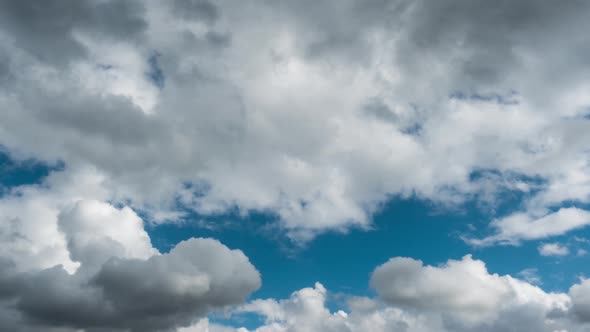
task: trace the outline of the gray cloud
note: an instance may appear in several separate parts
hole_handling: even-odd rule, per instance
[[[123,258],[110,258],[93,277],[80,272],[70,275],[62,267],[58,266],[40,271],[14,275],[14,279],[1,278],[2,287],[12,284],[12,293],[4,293],[4,297],[16,302],[16,307],[26,323],[33,325],[93,329],[144,331],[168,331],[180,326],[188,325],[212,310],[239,304],[251,293],[260,286],[260,276],[241,251],[231,250],[214,240],[206,239],[192,239],[180,243],[168,254],[154,256],[146,260]]]
[[[11,33],[14,42],[41,60],[57,64],[65,64],[69,59],[84,58],[87,54],[87,49],[76,38],[75,33],[80,32],[99,33],[101,37],[120,39],[132,39],[146,29],[147,24],[142,17],[143,7],[138,1],[108,1],[104,2],[82,1],[71,2],[63,1],[39,2],[26,0],[15,2],[11,1],[3,2],[0,8],[1,26],[4,31]]]

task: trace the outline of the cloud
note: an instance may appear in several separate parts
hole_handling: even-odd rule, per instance
[[[148,235],[143,228],[143,222],[134,211],[127,207],[117,209],[108,203],[92,200],[77,201],[71,209],[61,212],[58,218],[58,228],[64,234],[70,257],[73,261],[82,263],[85,268],[92,266],[100,266],[112,257],[119,257],[145,259],[159,253],[152,246]]]
[[[306,241],[327,230],[370,229],[371,217],[389,198],[414,196],[444,204],[458,204],[472,198],[493,202],[502,190],[526,191],[535,185],[525,179],[541,179],[544,184],[532,196],[530,206],[545,206],[573,199],[586,202],[590,196],[586,150],[589,123],[584,117],[588,105],[587,54],[587,40],[569,32],[588,29],[588,4],[577,1],[567,5],[541,4],[535,1],[503,2],[491,8],[487,1],[445,0],[434,4],[424,1],[370,1],[274,3],[255,1],[250,4],[202,1],[158,3],[159,2],[83,1],[72,7],[59,2],[40,5],[28,0],[2,6],[0,71],[5,72],[0,103],[0,142],[15,156],[65,161],[67,171],[89,167],[106,178],[110,200],[157,213],[179,207],[203,214],[261,211],[275,213],[282,229],[295,241]],[[498,181],[473,180],[472,173],[493,169]],[[164,86],[151,78],[157,53],[158,77],[165,78]]]
[[[60,325],[109,329],[173,329],[201,318],[211,309],[239,303],[259,285],[258,274],[243,255],[212,240],[191,240],[162,255],[152,247],[136,211],[140,208],[151,222],[176,222],[187,209],[202,215],[259,211],[275,215],[280,231],[301,244],[322,232],[371,228],[371,218],[389,199],[414,197],[449,206],[470,200],[494,204],[506,190],[526,195],[522,211],[491,221],[491,235],[470,240],[475,245],[511,244],[556,236],[588,225],[588,210],[560,207],[565,202],[590,203],[590,169],[588,165],[590,52],[586,36],[571,31],[589,31],[589,2],[489,1],[485,0],[397,1],[370,0],[274,2],[184,1],[162,2],[117,1],[24,1],[0,3],[0,143],[16,160],[29,158],[66,164],[63,170],[53,171],[41,185],[13,188],[0,201],[1,295],[8,299],[0,305],[0,316],[10,330],[61,329]],[[260,302],[247,308],[269,316],[266,329],[375,330],[514,330],[524,326],[532,330],[571,329],[558,315],[566,311],[566,294],[549,294],[517,279],[488,273],[483,262],[467,257],[440,267],[425,266],[414,259],[396,258],[377,269],[371,279],[382,300],[358,299],[349,314],[325,309],[326,289],[320,285],[296,292],[291,299]],[[579,317],[585,317],[583,285],[572,288]],[[469,289],[459,293],[455,280],[464,280]],[[150,295],[138,302],[137,293]],[[163,314],[156,322],[154,312]]]
[[[170,253],[153,256],[146,260],[114,257],[104,263],[94,275],[79,273],[70,275],[60,266],[19,275],[15,293],[7,297],[14,302],[25,323],[43,326],[61,326],[86,329],[99,328],[114,330],[149,331],[164,331],[179,326],[185,326],[204,316],[211,310],[241,303],[252,292],[260,286],[260,276],[241,251],[232,251],[215,240],[207,239],[192,239],[179,243]]]
[[[143,17],[144,8],[138,1],[106,1],[97,3],[92,1],[79,1],[73,5],[65,1],[56,1],[49,3],[38,3],[26,0],[15,3],[3,3],[1,10],[2,23],[0,27],[4,33],[9,33],[12,40],[20,47],[39,59],[50,63],[63,65],[70,60],[83,58],[88,55],[85,46],[77,40],[77,33],[99,34],[99,37],[108,38],[114,42],[139,35],[146,29],[147,23]]]
[[[2,208],[0,232],[3,238],[0,248],[0,315],[13,317],[0,323],[0,328],[18,331],[72,331],[78,329],[120,331],[167,331],[192,324],[212,311],[240,304],[261,285],[259,273],[240,250],[231,250],[216,240],[195,238],[178,243],[170,252],[162,254],[153,248],[142,219],[128,206],[116,207],[99,199],[103,195],[101,178],[92,173],[80,173],[72,178],[60,173],[53,173],[41,185],[27,185],[19,187],[0,199]]]
[[[517,274],[520,278],[529,283],[534,285],[538,285],[538,286],[542,284],[541,277],[539,276],[539,272],[537,268],[528,268],[521,271]]]
[[[587,226],[590,222],[590,212],[577,208],[562,208],[554,212],[549,213],[539,217],[525,213],[516,213],[503,218],[492,221],[490,226],[496,230],[496,234],[480,239],[467,239],[469,243],[480,246],[484,246],[497,243],[506,244],[516,244],[522,240],[528,240],[541,239],[564,234],[570,231]]]
[[[518,296],[527,296],[534,297],[540,301],[548,301],[546,311],[551,311],[552,306],[566,305],[563,303],[559,304],[559,297],[554,298],[555,302],[540,289],[508,276],[501,276],[494,274],[489,274],[483,262],[472,258],[468,255],[459,261],[451,260],[441,267],[425,266],[419,261],[408,258],[394,258],[374,270],[371,279],[371,285],[385,302],[397,306],[423,311],[429,311],[442,313],[467,324],[474,325],[496,320],[502,311],[521,302]]]
[[[439,331],[467,332],[484,331],[490,332],[531,330],[552,332],[557,331],[581,332],[587,330],[584,324],[588,299],[586,280],[571,287],[569,293],[547,293],[536,286],[507,275],[490,274],[482,261],[466,256],[459,260],[451,260],[440,266],[425,266],[419,261],[408,258],[397,257],[376,268],[370,281],[380,298],[350,297],[345,310],[330,311],[326,306],[327,290],[319,282],[312,288],[305,288],[293,293],[290,298],[279,300],[274,299],[254,300],[238,308],[234,313],[256,313],[265,319],[265,324],[251,331],[262,332],[297,331],[359,331],[393,331],[416,332]],[[242,328],[233,331],[246,331]]]
[[[590,282],[586,279],[582,279],[580,283],[571,287],[569,293],[572,299],[573,311],[578,318],[583,322],[587,322],[590,321]]]
[[[542,245],[538,247],[539,253],[543,256],[564,256],[569,254],[570,253],[568,248],[559,244],[560,243],[547,243]]]

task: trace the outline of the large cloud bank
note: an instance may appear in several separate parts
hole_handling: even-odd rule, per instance
[[[92,167],[106,178],[110,201],[124,201],[153,212],[152,219],[163,221],[179,218],[178,206],[206,213],[265,211],[278,215],[279,224],[293,240],[304,241],[323,231],[370,227],[370,217],[388,197],[413,195],[444,204],[455,204],[471,198],[493,204],[498,192],[507,189],[531,194],[522,211],[505,222],[496,221],[489,237],[471,240],[478,244],[513,243],[534,237],[555,235],[589,223],[586,211],[571,211],[577,222],[528,235],[517,230],[540,218],[559,219],[549,213],[563,202],[588,202],[590,192],[587,147],[589,131],[588,60],[590,52],[584,32],[589,29],[587,1],[552,2],[526,1],[357,1],[177,1],[26,1],[4,1],[0,6],[0,142],[16,158],[32,157],[49,161],[64,160],[68,172]]]

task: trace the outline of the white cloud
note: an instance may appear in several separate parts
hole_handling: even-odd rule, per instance
[[[570,252],[568,248],[558,243],[545,243],[547,244],[542,244],[538,249],[540,254],[543,256],[564,256],[569,254]]]
[[[496,230],[496,234],[480,239],[468,239],[467,241],[475,245],[482,246],[498,243],[511,244],[516,244],[522,240],[527,240],[540,239],[564,234],[567,232],[587,226],[590,222],[590,212],[577,208],[562,208],[557,211],[540,216],[536,216],[525,213],[516,213],[503,218],[492,221],[490,226]]]
[[[253,301],[236,309],[235,314],[246,312],[260,314],[266,322],[253,332],[283,332],[348,331],[352,332],[371,331],[384,331],[425,332],[433,331],[464,332],[487,331],[493,332],[522,331],[529,330],[551,332],[559,331],[580,332],[586,331],[586,326],[579,319],[586,320],[586,302],[590,303],[585,280],[571,288],[569,293],[547,293],[538,287],[507,275],[490,274],[482,261],[466,256],[461,260],[450,260],[442,266],[424,266],[418,261],[408,258],[393,258],[375,270],[371,280],[381,300],[362,297],[350,297],[346,310],[330,311],[326,306],[327,291],[319,282],[312,288],[305,288],[293,293],[290,298],[281,300],[270,299]]]
[[[465,324],[476,325],[484,322],[496,320],[503,311],[527,299],[534,299],[547,306],[545,310],[550,311],[554,306],[559,307],[565,305],[564,299],[558,296],[548,295],[538,288],[508,276],[501,276],[494,274],[489,274],[483,262],[478,260],[474,260],[468,255],[459,261],[449,260],[445,265],[438,267],[422,265],[422,262],[407,258],[394,258],[376,269],[371,278],[371,284],[383,300],[393,305],[408,308],[413,308],[423,311],[441,312],[460,321]]]

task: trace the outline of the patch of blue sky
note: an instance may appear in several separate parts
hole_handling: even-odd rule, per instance
[[[159,52],[155,51],[148,57],[147,61],[149,66],[149,70],[146,73],[147,78],[157,87],[160,89],[163,89],[165,85],[165,76],[159,62],[159,59],[161,55]]]
[[[11,188],[23,185],[40,183],[42,179],[46,177],[51,172],[57,170],[61,170],[65,167],[63,163],[59,162],[52,164],[37,160],[31,159],[17,160],[11,157],[4,149],[0,147],[0,195],[4,195],[5,191]]]

